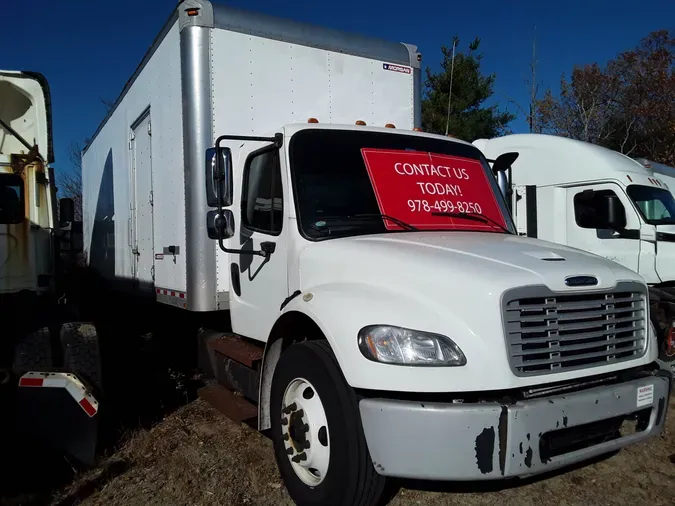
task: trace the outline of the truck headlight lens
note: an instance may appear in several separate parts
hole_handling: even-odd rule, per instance
[[[413,366],[462,366],[466,364],[466,358],[461,350],[450,338],[437,334],[391,326],[379,325],[364,327],[358,334],[358,342],[361,353],[370,360],[382,363]]]

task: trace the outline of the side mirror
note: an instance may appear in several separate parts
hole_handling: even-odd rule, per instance
[[[207,205],[210,207],[227,207],[232,205],[233,197],[232,166],[232,154],[230,148],[224,147],[218,148],[210,148],[206,150],[205,168],[206,174],[206,187]]]
[[[510,170],[512,165],[520,154],[516,152],[508,152],[502,154],[494,160],[489,160],[492,164],[492,171],[497,180],[499,189],[506,201],[507,206],[511,211],[511,191]]]
[[[207,213],[207,231],[209,239],[227,239],[233,237],[235,233],[235,220],[232,211],[227,209],[222,211],[222,215],[218,210],[212,210]]]
[[[609,195],[605,197],[603,204],[605,208],[603,213],[605,216],[607,227],[614,230],[624,230],[626,226],[626,216],[624,207],[616,195]]]
[[[71,223],[75,221],[74,203],[73,199],[69,198],[62,198],[59,202],[59,224],[64,225],[67,223]]]
[[[519,156],[519,152],[508,152],[502,154],[494,160],[492,167],[493,174],[497,175],[499,173],[505,171],[510,168]]]

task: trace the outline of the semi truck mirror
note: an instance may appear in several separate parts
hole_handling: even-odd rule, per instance
[[[492,166],[492,170],[495,175],[508,169],[509,169],[519,156],[519,152],[508,152],[502,154],[495,159]]]
[[[206,187],[207,205],[210,207],[227,207],[232,205],[233,188],[232,181],[232,156],[231,151],[228,147],[207,148],[205,161],[206,179]]]
[[[235,232],[235,223],[234,216],[231,210],[226,209],[220,212],[217,210],[212,210],[207,213],[207,232],[210,239],[220,240],[221,239],[227,239],[234,236]]]
[[[60,225],[64,225],[68,223],[72,223],[75,219],[74,212],[74,203],[73,199],[69,198],[62,198],[59,202],[59,221]]]
[[[605,199],[605,214],[608,227],[615,230],[623,230],[626,226],[626,218],[624,206],[616,195],[608,195]]]

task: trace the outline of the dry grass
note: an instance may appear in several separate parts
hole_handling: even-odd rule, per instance
[[[177,411],[150,430],[137,432],[124,443],[118,452],[98,469],[81,475],[66,489],[54,497],[52,504],[62,506],[80,504],[88,506],[179,505],[279,505],[292,504],[282,485],[274,460],[271,442],[262,435],[246,426],[236,424],[224,418],[199,399]],[[416,489],[403,488],[390,504],[395,506],[414,505],[515,505],[522,506],[547,504],[576,505],[669,505],[675,503],[675,403],[671,403],[666,431],[662,437],[630,448],[610,458],[585,467],[526,483],[500,484],[507,487],[497,491],[494,484],[477,484],[468,489],[464,486],[441,484],[415,484]]]

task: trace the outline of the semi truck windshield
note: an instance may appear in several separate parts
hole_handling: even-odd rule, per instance
[[[325,129],[308,129],[297,133],[292,138],[288,149],[300,230],[303,235],[310,240],[357,235],[383,233],[391,230],[391,223],[372,217],[384,212],[392,217],[410,223],[407,214],[396,215],[380,209],[362,151],[394,150],[393,151],[456,157],[477,161],[484,170],[489,170],[487,163],[478,149],[473,146],[444,140],[408,135]],[[436,211],[449,211],[448,206],[453,205],[449,199],[442,200],[440,208],[437,200],[416,200],[412,201],[417,211],[430,216]],[[455,221],[457,229],[471,229],[477,222],[459,219]],[[502,198],[490,176],[491,189],[496,198]],[[475,211],[462,201],[457,204],[468,208],[464,212]],[[449,223],[453,218],[436,218],[442,222]],[[494,227],[484,227],[494,232]],[[406,201],[405,206],[406,210],[410,203]]]
[[[637,206],[646,222],[652,225],[667,225],[675,224],[675,200],[672,195],[668,190],[641,185],[631,185],[626,189],[629,196]]]
[[[20,176],[13,174],[0,174],[0,224],[16,224],[22,222],[24,218],[24,208],[23,181]]]

